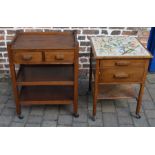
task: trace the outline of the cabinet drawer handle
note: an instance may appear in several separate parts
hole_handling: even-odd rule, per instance
[[[127,66],[131,63],[128,61],[119,61],[114,63],[116,64],[114,65],[119,66]]]
[[[28,61],[32,59],[32,55],[23,55],[22,58],[23,60]]]
[[[130,76],[128,74],[124,73],[117,73],[119,74],[114,74],[114,78],[121,79],[128,78]]]
[[[64,60],[64,55],[56,55],[55,58],[57,60]]]

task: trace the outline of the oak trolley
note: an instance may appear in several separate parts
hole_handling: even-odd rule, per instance
[[[93,97],[93,120],[95,120],[97,100],[104,99],[116,99],[133,98],[137,98],[136,118],[140,118],[139,112],[140,112],[142,101],[142,96],[144,91],[144,87],[150,58],[152,57],[150,53],[144,48],[136,38],[127,36],[107,36],[103,37],[91,37],[91,44],[92,46],[90,56],[90,65],[89,88],[90,91],[92,87]],[[140,86],[138,97],[133,90],[131,84],[139,84]]]
[[[21,105],[30,105],[53,104],[73,104],[73,113],[75,117],[78,117],[78,59],[79,47],[78,43],[76,39],[76,32],[21,32],[17,33],[13,40],[8,46],[8,52],[10,68],[11,75],[14,95],[15,99],[16,107],[16,112],[20,119],[22,118],[21,111]],[[16,71],[16,65],[18,65],[18,71]]]

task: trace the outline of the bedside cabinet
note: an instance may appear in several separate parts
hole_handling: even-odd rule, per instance
[[[78,60],[79,46],[77,41],[75,32],[32,32],[27,32],[25,33],[17,33],[14,39],[8,46],[8,52],[10,68],[11,75],[13,87],[13,91],[15,99],[16,105],[16,111],[19,118],[22,118],[21,113],[21,105],[30,105],[53,104],[73,104],[73,113],[75,117],[78,117]],[[16,63],[19,65],[19,69],[16,74],[15,67]]]
[[[93,97],[93,120],[95,120],[97,100],[104,99],[116,99],[135,98],[137,99],[136,118],[140,118],[139,112],[140,112],[142,102],[142,98],[144,90],[144,85],[146,78],[150,58],[152,58],[151,54],[143,47],[137,39],[133,37],[119,36],[106,36],[104,37],[91,37],[91,43],[92,47],[90,55],[90,64],[89,87],[90,91],[92,87]],[[132,88],[132,84],[139,84],[140,86],[139,94],[137,97]]]

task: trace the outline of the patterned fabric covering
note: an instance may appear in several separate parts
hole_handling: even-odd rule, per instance
[[[123,36],[100,36],[98,37],[91,37],[92,43],[94,47],[96,52],[96,56],[150,56],[149,52],[143,47],[135,37]]]

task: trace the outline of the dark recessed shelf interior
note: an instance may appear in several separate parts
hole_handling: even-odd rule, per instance
[[[74,69],[73,65],[21,65],[18,74],[17,79],[17,83],[24,82],[50,82],[55,81],[62,82],[62,81],[66,82],[68,81],[73,82],[74,80],[74,75],[73,73]]]
[[[117,99],[132,98],[136,98],[137,96],[137,94],[133,88],[132,85],[128,84],[101,84],[103,85],[99,85],[99,90],[98,99]]]
[[[59,101],[63,100],[61,101],[69,100],[73,100],[73,94],[74,90],[73,88],[75,87],[69,86],[23,86],[22,88],[21,86],[20,94],[20,98],[21,102],[24,101],[52,101],[52,100],[54,101],[59,100]]]

